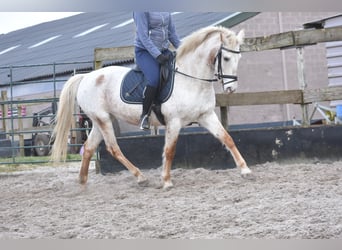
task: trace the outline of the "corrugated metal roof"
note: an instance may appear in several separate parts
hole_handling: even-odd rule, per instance
[[[342,15],[338,15],[330,17],[315,21],[303,24],[304,29],[313,29],[311,28],[317,29],[321,29],[327,27],[326,24],[326,22],[330,22],[329,21],[334,19],[341,18],[342,16]]]
[[[6,84],[10,81],[8,75],[8,69],[2,68],[14,65],[20,65],[88,61],[93,61],[94,55],[94,48],[99,47],[105,48],[110,47],[128,46],[133,45],[134,35],[135,35],[131,12],[114,12],[107,13],[98,12],[94,13],[84,13],[66,18],[37,25],[16,31],[0,36],[0,84]],[[227,22],[227,19],[236,17],[240,13],[224,12],[191,13],[187,12],[185,13],[174,13],[173,17],[178,34],[182,38],[188,35],[199,28],[215,24],[223,21]],[[14,80],[19,80],[32,78],[50,74],[51,70],[47,71],[44,66],[36,70],[28,69],[17,70]],[[59,72],[71,70],[69,65],[59,66]],[[90,63],[84,67],[91,67],[94,66]]]

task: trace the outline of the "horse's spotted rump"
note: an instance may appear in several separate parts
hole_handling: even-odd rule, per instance
[[[96,85],[100,85],[104,82],[105,78],[103,74],[102,74],[96,78]]]

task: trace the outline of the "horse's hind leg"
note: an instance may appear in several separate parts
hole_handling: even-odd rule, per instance
[[[231,153],[234,159],[236,166],[240,167],[242,176],[247,176],[251,174],[252,172],[248,167],[243,157],[242,157],[233,140],[229,134],[224,128],[218,119],[215,113],[214,112],[210,114],[202,117],[201,121],[200,119],[200,124],[206,128],[217,138],[222,142]]]
[[[163,182],[164,182],[163,187],[164,189],[168,189],[173,187],[173,184],[171,180],[171,168],[174,157],[175,156],[176,146],[178,140],[179,132],[181,127],[179,126],[168,124],[166,128],[165,137],[165,142],[163,156],[163,170],[162,174]]]
[[[109,118],[107,119],[96,119],[97,124],[100,124],[99,128],[103,136],[106,146],[107,151],[116,159],[122,164],[136,177],[137,177],[137,180],[140,185],[144,185],[148,182],[146,177],[142,174],[140,170],[131,163],[123,154],[117,142],[114,132],[111,120]]]
[[[96,126],[94,125],[84,145],[84,151],[82,157],[81,170],[80,168],[79,179],[81,184],[85,184],[87,182],[88,176],[88,171],[91,158],[102,139],[102,136],[100,132]]]

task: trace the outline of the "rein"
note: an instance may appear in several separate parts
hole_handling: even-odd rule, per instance
[[[186,76],[190,78],[203,81],[210,82],[215,82],[219,80],[220,79],[215,78],[211,79],[207,79],[195,77],[182,72],[177,69],[179,68],[177,68],[173,71],[176,73],[180,74],[184,76]]]
[[[215,62],[217,59],[218,61],[217,73],[214,75],[218,78],[208,79],[200,78],[189,75],[180,71],[176,68],[174,71],[174,72],[193,79],[209,82],[215,82],[222,79],[231,79],[231,80],[227,82],[223,82],[222,86],[229,84],[238,80],[238,77],[234,75],[224,75],[222,72],[222,50],[226,50],[225,51],[237,54],[240,54],[240,51],[233,50],[226,48],[222,45],[221,46],[215,58]]]

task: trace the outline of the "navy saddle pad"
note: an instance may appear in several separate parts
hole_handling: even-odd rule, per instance
[[[131,69],[125,76],[122,81],[121,86],[121,90],[120,94],[122,101],[131,104],[142,104],[143,98],[143,93],[144,89],[147,84],[147,81],[143,75],[142,71],[135,69]],[[167,101],[172,93],[174,80],[174,60],[170,60],[169,67],[169,75],[167,83],[163,84],[158,94],[157,99],[158,103],[163,103]]]

